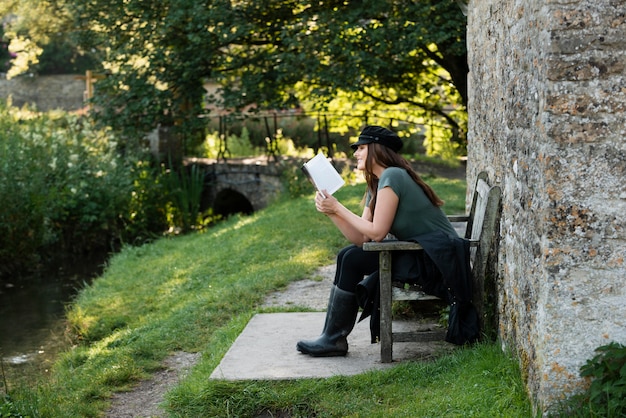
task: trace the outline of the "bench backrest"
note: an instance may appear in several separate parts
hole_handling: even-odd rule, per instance
[[[470,208],[468,221],[466,227],[465,238],[478,242],[479,247],[482,243],[480,242],[483,229],[487,207],[489,200],[489,196],[491,188],[487,182],[487,173],[481,172],[477,178]],[[471,249],[471,262],[474,264],[478,247],[474,246]]]
[[[478,175],[475,186],[472,203],[470,209],[465,237],[473,241],[478,240],[478,246],[472,246],[470,249],[470,260],[472,267],[472,273],[474,284],[474,302],[478,305],[479,311],[483,311],[485,283],[485,277],[489,254],[492,249],[498,232],[499,218],[500,212],[501,190],[499,186],[490,186],[488,180],[488,176],[486,172],[482,172]]]

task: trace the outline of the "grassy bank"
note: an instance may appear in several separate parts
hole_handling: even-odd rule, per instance
[[[32,388],[10,388],[12,413],[38,417],[101,416],[107,408],[110,396],[114,391],[127,390],[159,368],[164,357],[176,350],[202,353],[202,358],[186,379],[168,395],[166,408],[173,417],[250,417],[267,410],[274,414],[283,410],[294,416],[395,416],[492,416],[523,417],[531,414],[516,363],[494,345],[481,345],[464,349],[430,363],[406,363],[392,369],[357,376],[280,382],[259,381],[236,383],[209,381],[208,377],[267,295],[295,280],[309,277],[316,268],[333,262],[335,252],[347,243],[327,219],[315,211],[311,196],[295,199],[285,199],[250,217],[233,218],[202,233],[165,239],[140,247],[128,247],[112,259],[104,274],[81,292],[68,311],[69,324],[76,342],[75,347],[60,357],[49,377]],[[462,213],[464,206],[465,182],[430,178],[430,182],[447,203],[447,213]],[[347,205],[358,211],[363,185],[345,187],[336,195]]]

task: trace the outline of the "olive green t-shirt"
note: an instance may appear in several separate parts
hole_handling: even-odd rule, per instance
[[[384,170],[379,180],[378,191],[389,186],[399,198],[398,206],[390,232],[401,240],[410,238],[419,235],[440,230],[452,237],[458,237],[458,235],[441,208],[432,204],[423,190],[409,175],[403,168],[395,167],[389,167]]]

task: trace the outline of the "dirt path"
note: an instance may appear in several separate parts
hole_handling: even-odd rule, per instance
[[[111,408],[106,413],[107,418],[164,417],[164,412],[158,405],[163,402],[165,393],[184,377],[186,372],[197,363],[200,357],[200,353],[177,352],[163,361],[164,369],[156,373],[148,380],[143,380],[133,391],[117,393],[113,396]]]

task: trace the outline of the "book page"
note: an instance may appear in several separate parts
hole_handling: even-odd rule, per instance
[[[344,180],[337,171],[323,154],[319,153],[313,158],[304,164],[303,169],[318,191],[327,190],[331,195],[344,185]]]

